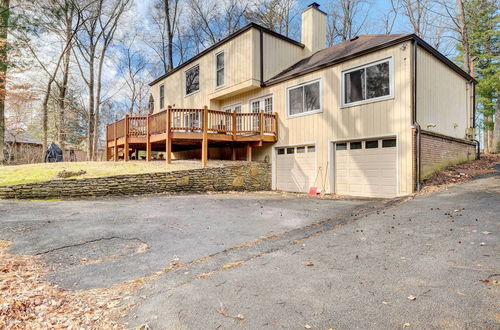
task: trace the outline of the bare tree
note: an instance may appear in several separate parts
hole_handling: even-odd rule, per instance
[[[107,54],[122,16],[129,6],[130,0],[116,0],[112,2],[101,0],[91,0],[88,6],[84,8],[80,7],[78,11],[78,15],[84,23],[82,28],[76,39],[76,52],[75,57],[82,77],[88,89],[88,125],[87,156],[89,160],[96,160],[99,138],[99,111],[102,101],[101,97],[102,89],[102,75]]]
[[[297,6],[297,1],[293,0],[256,0],[248,10],[247,9],[246,16],[247,20],[253,21],[285,36],[290,36],[292,27],[292,20],[297,14],[296,8]]]
[[[383,20],[384,28],[384,33],[389,35],[392,31],[399,13],[400,3],[401,0],[390,0],[390,6],[388,11],[384,16]]]
[[[339,0],[328,3],[327,40],[330,47],[338,40],[342,41],[350,39],[360,33],[363,28],[368,17],[368,8],[366,0]]]
[[[23,44],[29,51],[43,72],[47,75],[47,79],[44,89],[44,94],[41,106],[42,119],[43,145],[42,153],[44,153],[48,145],[48,112],[49,104],[52,94],[53,85],[56,84],[61,90],[61,86],[57,80],[57,76],[63,62],[67,54],[72,48],[74,39],[83,22],[79,19],[73,20],[72,15],[68,21],[67,13],[73,11],[74,5],[73,0],[53,0],[53,1],[41,3],[36,3],[26,8],[27,12],[36,13],[38,18],[36,25],[39,29],[29,30],[23,30],[23,35],[19,36],[19,40],[23,40]],[[47,34],[52,34],[59,37],[60,46],[59,50],[55,50],[53,57],[48,59],[43,52],[39,53],[39,49],[33,43],[31,39],[34,35],[35,41]],[[66,13],[61,16],[60,13]]]
[[[8,62],[8,46],[7,41],[10,10],[10,0],[0,0],[0,15],[1,23],[0,30],[0,163],[4,162],[4,152],[5,130],[5,109],[6,87],[6,81]]]
[[[147,67],[147,62],[139,50],[134,49],[134,47],[136,36],[132,36],[126,35],[122,44],[125,48],[123,55],[118,66],[119,71],[125,78],[125,83],[129,89],[128,96],[127,112],[132,115],[134,112],[141,113],[142,102],[144,102],[144,85],[147,85],[142,75]]]

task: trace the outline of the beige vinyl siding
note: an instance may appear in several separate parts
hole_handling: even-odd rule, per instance
[[[472,126],[471,118],[472,116],[471,97],[472,89],[469,82],[435,57],[420,47],[417,54],[417,119],[422,129],[431,131],[458,138],[465,138],[467,128]]]
[[[165,108],[169,105],[179,108],[200,108],[206,105],[212,108],[218,109],[219,105],[217,101],[209,102],[209,100],[214,98],[215,93],[223,94],[236,86],[247,87],[253,84],[256,89],[259,85],[259,76],[254,76],[255,72],[251,54],[254,50],[254,43],[255,36],[259,33],[254,29],[250,29],[242,34],[214,49],[197,60],[169,76],[152,86],[152,92],[154,99],[154,112],[160,111],[159,106],[159,86],[165,83]],[[185,71],[197,65],[200,65],[200,90],[188,96],[185,96]],[[225,72],[224,85],[216,89],[216,83],[215,54],[225,51],[225,61],[224,66]]]
[[[274,146],[298,145],[305,143],[316,143],[317,167],[321,167],[320,176],[327,172],[326,190],[331,192],[330,185],[332,170],[332,161],[329,157],[329,141],[347,139],[393,135],[397,136],[399,146],[398,151],[398,163],[400,175],[398,194],[402,195],[413,193],[412,174],[411,99],[411,81],[410,76],[411,62],[411,47],[402,48],[398,45],[324,69],[268,87],[230,97],[221,101],[221,106],[242,103],[242,112],[249,112],[248,103],[250,99],[272,93],[274,97],[274,111],[278,113],[280,118],[279,133],[279,140]],[[394,79],[395,90],[393,99],[370,103],[352,107],[340,108],[340,90],[341,72],[354,67],[386,58],[393,56],[395,74]],[[287,119],[286,112],[286,89],[298,84],[320,78],[322,89],[322,112],[310,115]],[[267,146],[260,148],[255,148],[254,159],[272,158],[272,146]],[[322,183],[319,188],[323,190]]]
[[[302,47],[291,43],[266,33],[263,33],[263,44],[264,82],[295,63],[301,59],[304,51]],[[253,65],[259,68],[259,62]],[[255,59],[260,60],[259,55]]]

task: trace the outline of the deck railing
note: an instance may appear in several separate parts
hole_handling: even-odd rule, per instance
[[[269,114],[262,111],[255,113],[246,113],[226,112],[217,110],[201,109],[174,109],[172,108],[153,114],[146,116],[132,116],[126,115],[125,118],[118,120],[113,123],[106,126],[106,137],[107,141],[111,141],[125,137],[144,137],[171,132],[189,132],[202,133],[206,127],[207,134],[223,134],[236,136],[257,135],[265,135],[277,137],[277,114]]]

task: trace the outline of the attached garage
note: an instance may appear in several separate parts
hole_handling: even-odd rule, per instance
[[[342,195],[374,197],[395,197],[398,193],[397,147],[397,143],[396,138],[387,138],[379,139],[375,138],[364,140],[335,142],[333,146],[334,148],[334,178],[335,192]]]
[[[313,145],[303,145],[299,146],[281,147],[276,149],[276,189],[291,192],[307,192],[312,185],[313,187],[316,176],[316,147]]]

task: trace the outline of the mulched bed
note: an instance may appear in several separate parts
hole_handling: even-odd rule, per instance
[[[466,182],[471,180],[475,177],[486,174],[495,172],[496,171],[493,167],[500,164],[500,154],[481,154],[481,159],[472,161],[458,165],[449,167],[442,171],[435,174],[423,182],[423,187],[422,192],[425,193],[433,192],[437,190],[445,189],[452,185]]]

